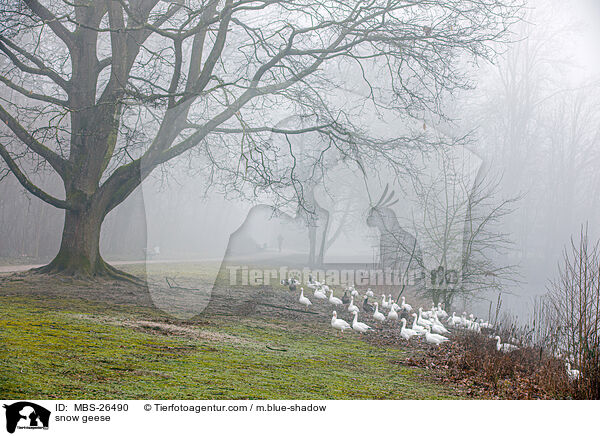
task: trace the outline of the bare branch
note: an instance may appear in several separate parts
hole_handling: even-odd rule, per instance
[[[63,177],[67,177],[69,172],[70,166],[68,162],[53,151],[38,141],[31,135],[27,131],[22,125],[1,106],[0,107],[0,118],[23,143],[31,150],[47,160],[50,165]]]
[[[61,209],[70,209],[71,205],[66,201],[55,198],[38,187],[28,179],[26,175],[22,172],[16,163],[11,157],[9,153],[4,146],[0,143],[0,155],[6,163],[19,182],[26,190],[47,203]]]
[[[74,47],[74,43],[73,34],[65,28],[63,24],[59,21],[57,17],[44,6],[36,0],[24,0],[28,7],[47,24],[58,37],[63,41],[71,52]]]

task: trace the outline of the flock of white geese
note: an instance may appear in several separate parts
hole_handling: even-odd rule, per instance
[[[391,322],[401,320],[400,336],[408,341],[413,337],[422,338],[429,344],[438,345],[452,340],[444,334],[451,333],[445,326],[466,329],[478,333],[494,331],[494,326],[489,322],[475,318],[472,313],[468,318],[465,312],[459,317],[454,311],[451,316],[441,308],[441,304],[433,305],[430,310],[426,311],[421,307],[415,312],[402,295],[400,306],[393,300],[391,295],[381,295],[381,305],[377,302],[369,303],[367,299],[376,297],[369,287],[363,296],[352,286],[347,288],[342,299],[335,297],[332,290],[328,285],[320,283],[309,278],[307,287],[313,290],[313,297],[318,300],[326,301],[335,308],[344,309],[353,317],[352,324],[339,317],[336,310],[332,310],[331,327],[342,333],[346,330],[354,330],[360,333],[365,333],[373,329],[367,324],[358,320],[360,309],[354,302],[363,297],[363,310],[372,315],[373,320],[378,323]],[[502,343],[500,336],[488,335],[496,341],[496,348],[498,352],[509,353],[519,349],[516,345],[509,343]],[[566,361],[566,371],[570,381],[580,378],[580,370],[572,369],[570,363]],[[312,305],[311,301],[304,293],[304,289],[300,287],[299,303],[307,308]],[[295,291],[300,282],[294,278],[280,282],[289,286],[290,290]],[[412,326],[407,327],[407,318],[399,316],[398,311],[413,318]]]
[[[462,328],[481,333],[483,329],[493,329],[493,325],[480,319],[476,319],[472,313],[468,318],[465,312],[461,316],[457,316],[455,312],[449,315],[441,308],[441,304],[433,305],[430,310],[426,311],[421,307],[415,312],[402,295],[401,304],[397,304],[390,295],[381,295],[381,305],[379,302],[369,303],[367,299],[376,297],[372,290],[368,289],[363,296],[353,286],[347,288],[342,299],[334,296],[333,290],[327,285],[309,279],[307,287],[313,290],[313,296],[315,300],[323,300],[324,304],[328,303],[338,310],[345,308],[353,318],[351,323],[338,316],[337,310],[332,311],[331,327],[342,333],[346,330],[354,330],[360,333],[365,333],[372,330],[371,326],[358,320],[361,309],[354,303],[363,297],[363,309],[367,313],[371,313],[374,321],[380,323],[396,321],[400,320],[400,336],[408,341],[412,338],[423,338],[428,344],[438,345],[451,340],[445,335],[451,332],[446,327]],[[500,336],[492,336],[497,342],[496,347],[498,351],[509,353],[519,348],[509,343],[502,343]],[[304,294],[304,288],[300,288],[299,303],[307,308],[313,304],[309,298]],[[400,311],[412,316],[412,324],[408,327],[406,318],[398,316]],[[281,283],[290,285],[291,290],[296,289],[296,284],[300,284],[297,280],[292,279]]]

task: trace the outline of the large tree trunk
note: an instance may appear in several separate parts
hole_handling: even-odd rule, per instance
[[[122,279],[140,283],[139,279],[131,275],[118,270],[105,262],[100,254],[100,233],[105,214],[95,209],[86,208],[81,210],[66,210],[65,219],[60,249],[55,258],[47,265],[38,269],[39,272],[53,274],[64,274],[86,279],[97,277],[102,277]]]
[[[54,260],[46,267],[48,271],[63,272],[71,274],[92,275],[100,275],[104,273],[106,269],[105,264],[100,255],[99,247],[100,233],[102,222],[104,217],[96,211],[85,210],[83,211],[76,211],[66,210],[65,219],[60,249]]]

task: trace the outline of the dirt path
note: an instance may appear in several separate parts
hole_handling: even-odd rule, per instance
[[[183,263],[190,263],[213,262],[221,260],[217,258],[206,258],[204,259],[166,259],[142,260],[120,261],[108,261],[111,265],[118,266],[143,264],[160,264]],[[26,264],[24,265],[0,265],[0,273],[7,273],[24,272],[34,268],[38,268],[46,264]]]
[[[106,259],[108,263],[114,266],[136,265],[143,264],[174,264],[189,263],[220,262],[224,259],[221,257],[215,257],[199,258],[187,258],[183,259],[179,258],[171,259],[152,259],[130,260],[114,260]],[[276,258],[287,257],[299,257],[299,252],[287,250],[282,253],[271,252],[267,252],[256,255],[248,256],[237,256],[228,258],[228,262],[243,262],[250,263],[257,262],[272,261],[274,256]],[[23,272],[27,271],[31,269],[40,267],[46,264],[12,264],[10,265],[0,265],[0,274]]]

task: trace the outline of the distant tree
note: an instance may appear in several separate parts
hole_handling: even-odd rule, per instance
[[[419,214],[413,217],[412,227],[419,236],[420,254],[415,260],[425,272],[426,276],[421,290],[436,304],[440,303],[448,309],[458,297],[473,298],[482,293],[501,290],[506,284],[517,282],[517,266],[505,262],[506,255],[512,247],[512,241],[502,229],[504,222],[514,209],[518,198],[499,198],[498,191],[499,182],[488,175],[479,176],[474,179],[458,167],[453,159],[442,159],[442,168],[435,178],[421,184],[416,189]]]
[[[402,149],[424,141],[420,135],[385,138],[370,135],[360,124],[361,114],[381,108],[393,111],[405,126],[426,112],[440,113],[440,99],[451,91],[470,85],[459,65],[465,56],[490,58],[519,12],[514,0],[346,0],[342,1],[302,0],[192,0],[188,1],[130,0],[25,0],[21,2],[3,2],[2,16],[12,31],[0,33],[2,100],[0,119],[4,124],[0,155],[10,171],[28,192],[66,212],[60,250],[42,272],[126,277],[101,259],[99,248],[100,229],[106,215],[127,198],[153,170],[185,154],[196,153],[208,162],[207,177],[232,189],[276,195],[292,192],[297,201],[302,201],[301,183],[295,175],[296,150],[270,148],[266,136],[275,133],[286,138],[314,131],[349,162],[382,162],[402,171]],[[64,195],[54,195],[35,183],[29,172],[43,168],[56,172],[64,183]],[[344,72],[358,71],[368,96],[344,102]],[[303,116],[309,127],[276,129],[281,114]],[[323,164],[319,153],[312,164],[316,169]]]

